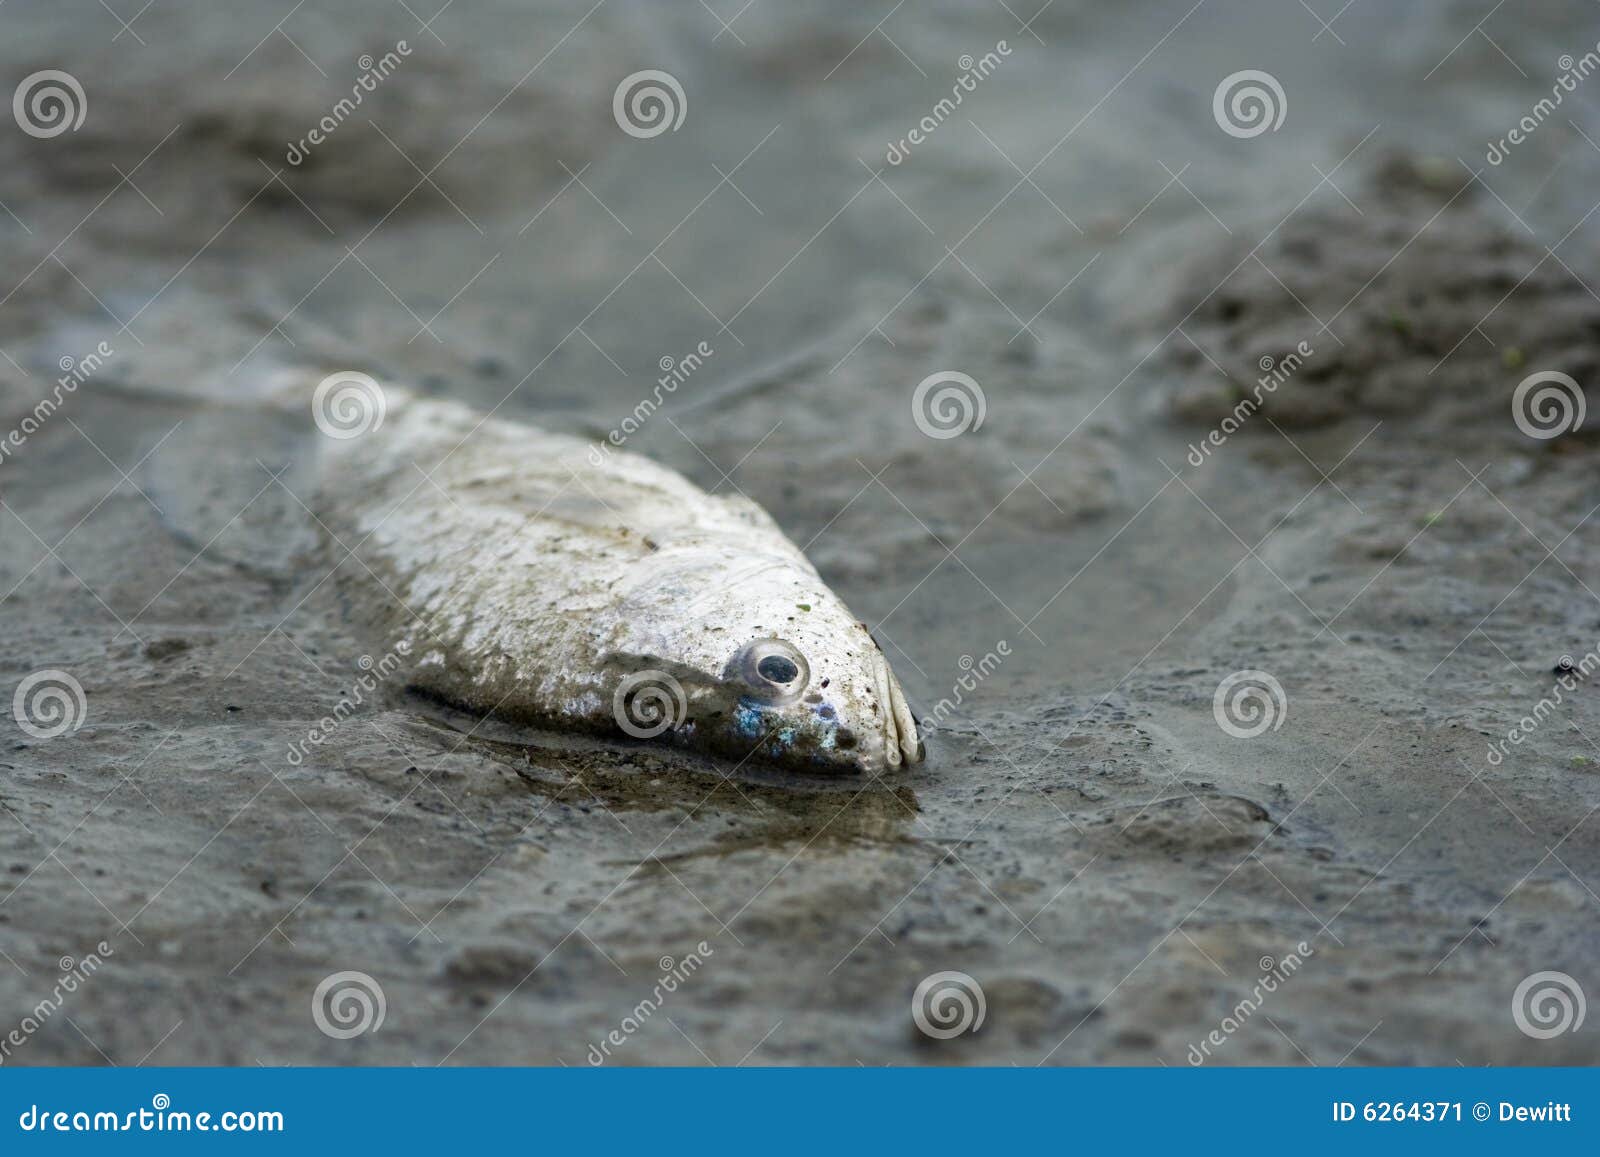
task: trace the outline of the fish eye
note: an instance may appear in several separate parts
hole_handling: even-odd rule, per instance
[[[736,674],[762,697],[784,701],[797,697],[805,690],[810,678],[809,664],[796,647],[780,639],[759,639],[750,644],[735,658]]]
[[[757,671],[762,677],[772,682],[787,685],[798,676],[799,666],[786,656],[774,654],[765,657],[757,664]]]

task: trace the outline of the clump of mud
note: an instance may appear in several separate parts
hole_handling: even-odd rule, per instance
[[[1175,336],[1165,345],[1183,373],[1166,402],[1174,418],[1215,424],[1248,398],[1280,426],[1301,428],[1329,424],[1356,413],[1385,417],[1425,415],[1430,426],[1519,436],[1510,409],[1517,385],[1533,371],[1557,370],[1585,383],[1600,370],[1600,302],[1561,254],[1548,252],[1532,231],[1489,197],[1469,174],[1446,164],[1391,157],[1382,163],[1353,201],[1298,209],[1254,249],[1240,241],[1195,260],[1178,280],[1168,317],[1177,317],[1188,340]]]
[[[424,53],[402,34],[354,42],[345,58],[319,78],[295,48],[278,39],[259,47],[222,85],[196,86],[188,74],[152,73],[114,51],[96,60],[97,90],[117,92],[117,100],[97,102],[66,150],[17,133],[0,142],[0,189],[20,204],[58,197],[106,198],[130,181],[150,199],[137,209],[84,221],[91,238],[192,251],[190,239],[167,214],[193,217],[213,206],[262,202],[329,236],[338,225],[453,205],[465,221],[470,206],[539,204],[550,190],[587,162],[601,120],[597,92],[559,93],[536,79],[520,82],[450,57]],[[202,63],[220,76],[230,67],[221,49]]]

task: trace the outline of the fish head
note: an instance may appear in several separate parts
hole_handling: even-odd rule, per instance
[[[712,580],[702,559],[691,587],[658,586],[649,651],[635,650],[613,698],[613,714],[623,731],[638,736],[637,724],[678,744],[742,760],[750,757],[799,770],[872,774],[923,759],[923,746],[905,694],[868,627],[855,618],[802,557],[725,566]]]

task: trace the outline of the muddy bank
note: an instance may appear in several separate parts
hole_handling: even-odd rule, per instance
[[[5,1063],[581,1063],[616,1030],[607,1063],[1161,1064],[1216,1063],[1586,1063],[1591,1029],[1538,1040],[1517,1028],[1511,994],[1533,972],[1564,971],[1595,992],[1600,708],[1586,679],[1552,697],[1558,663],[1600,645],[1591,424],[1540,438],[1515,421],[1516,388],[1535,371],[1591,380],[1599,347],[1586,91],[1498,167],[1476,158],[1536,100],[1579,19],[1498,17],[1471,37],[1482,11],[1452,4],[1399,28],[1356,5],[1323,37],[1304,13],[1250,5],[1052,5],[1025,31],[1003,11],[944,4],[889,20],[840,5],[748,11],[723,30],[699,5],[450,6],[427,31],[393,4],[269,19],[252,5],[156,5],[112,46],[44,7],[1,11],[11,72],[67,68],[89,96],[83,128],[51,138],[2,133],[0,429],[19,429],[64,373],[82,377],[0,464],[1,688],[53,669],[82,686],[80,726],[49,739],[15,728],[0,752],[0,1030],[30,1015],[68,957],[108,947],[105,963]],[[246,415],[290,373],[352,369],[559,431],[604,438],[701,342],[713,350],[627,443],[711,489],[760,502],[878,637],[929,729],[927,763],[892,777],[821,781],[480,721],[385,683],[318,744],[302,746],[377,658],[338,581],[364,560],[319,546],[275,442]],[[1211,110],[1219,80],[1265,65],[1285,86],[1284,126],[1249,139],[1223,132]],[[673,73],[687,96],[682,128],[648,139],[622,132],[611,109],[617,83],[649,67]],[[983,1030],[939,1041],[915,1027],[912,992],[938,971],[971,975],[987,999]],[[383,990],[383,1027],[344,1040],[312,1013],[319,983],[354,970]],[[186,460],[214,423],[223,467],[215,542],[182,531]],[[966,373],[983,391],[956,437],[931,437],[910,402],[926,377]],[[1015,50],[898,166],[883,156],[999,39]],[[402,38],[413,51],[297,166],[286,154]],[[1261,716],[1218,717],[1217,689],[1238,671],[1269,674]],[[639,1004],[693,957],[693,974],[640,1017]]]

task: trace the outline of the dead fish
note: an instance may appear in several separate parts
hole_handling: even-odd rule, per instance
[[[532,725],[646,739],[742,760],[749,756],[803,770],[870,772],[922,760],[923,748],[906,696],[876,641],[763,509],[740,495],[712,495],[644,456],[477,412],[460,403],[422,398],[369,380],[348,397],[365,429],[339,428],[330,408],[338,398],[318,397],[312,508],[330,549],[354,554],[340,569],[339,590],[356,614],[409,656],[408,685],[466,711]]]

